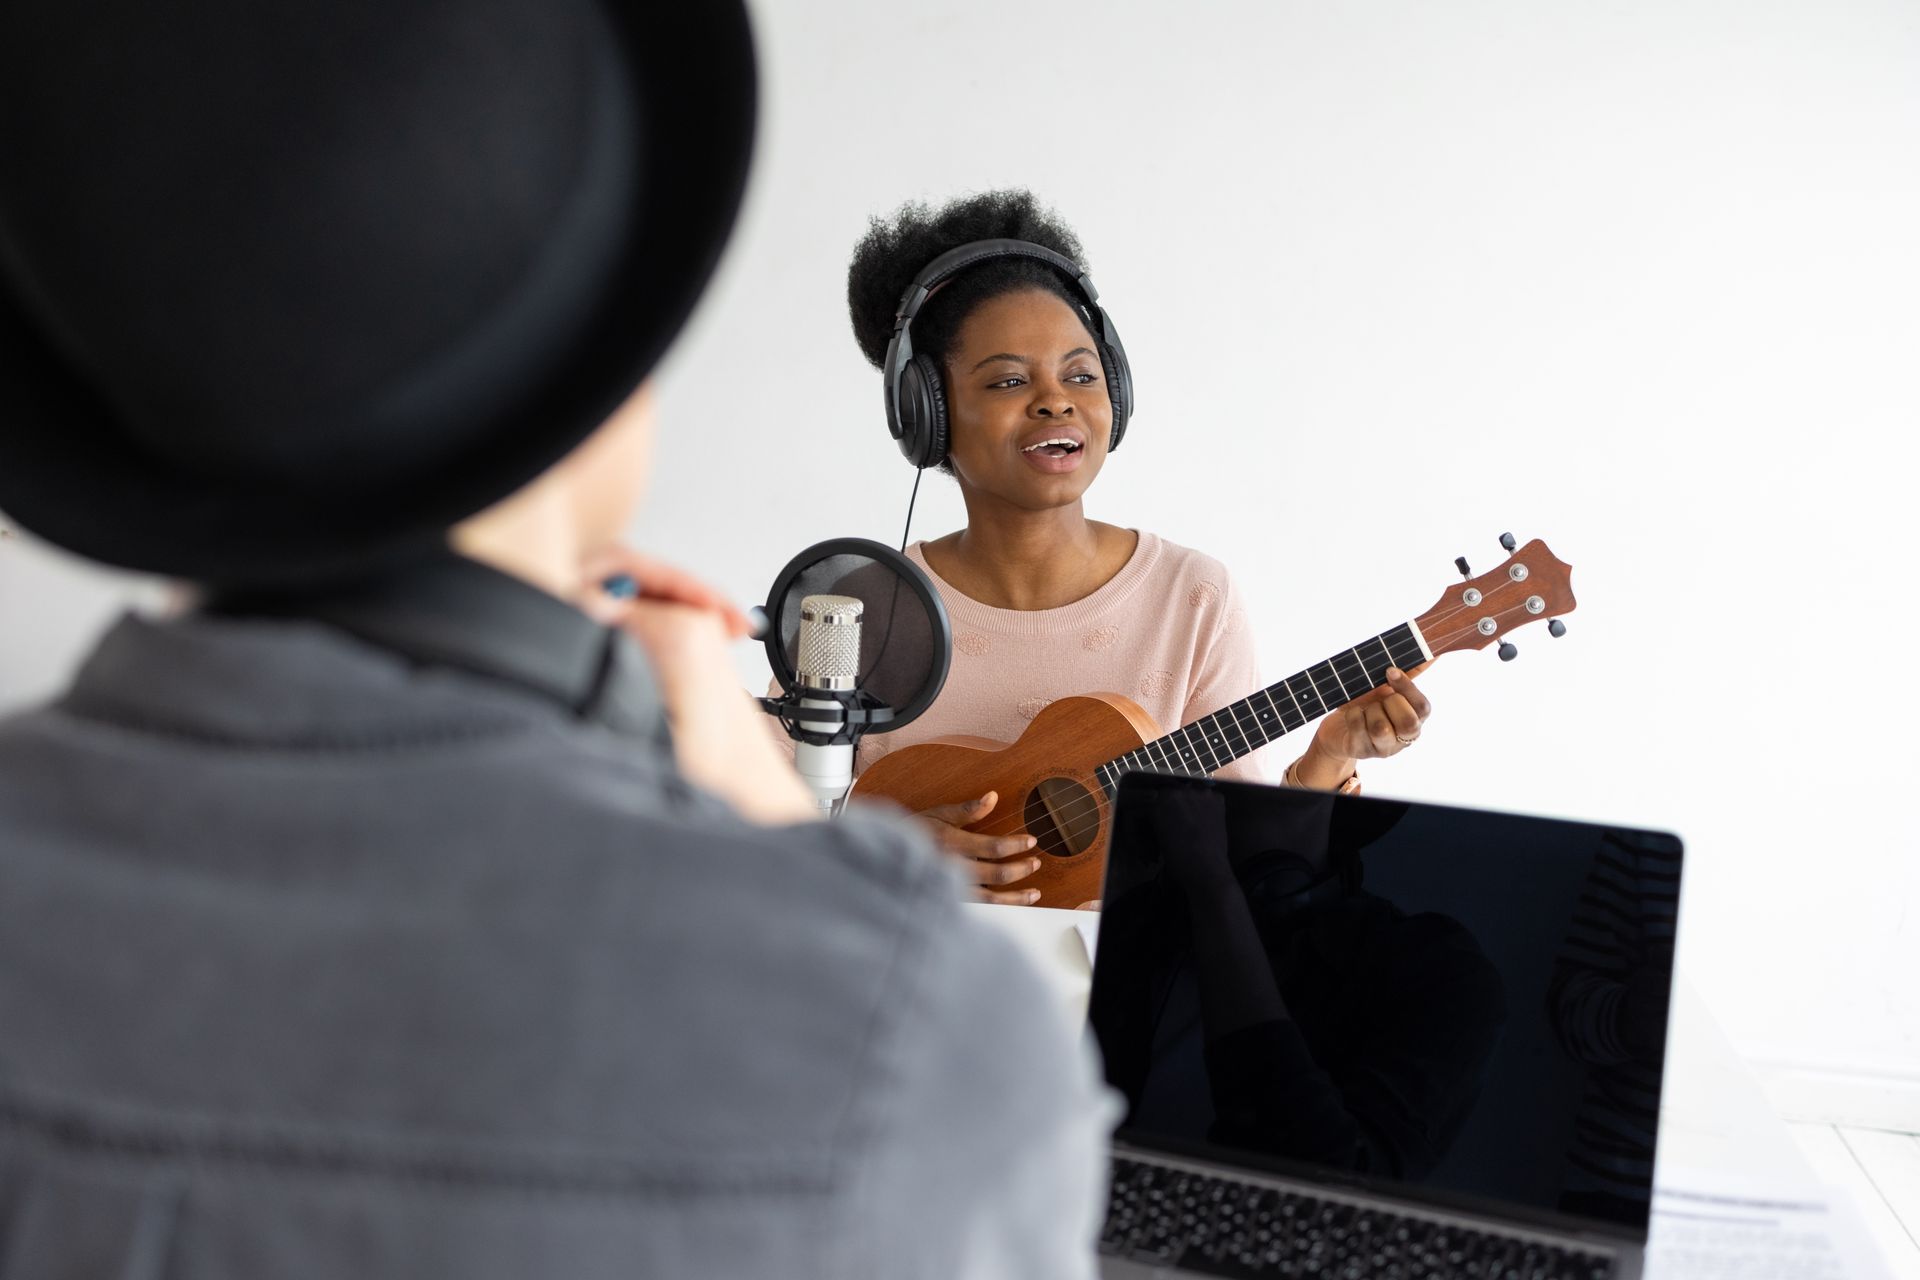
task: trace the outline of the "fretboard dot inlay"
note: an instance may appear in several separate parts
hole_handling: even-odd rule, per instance
[[[1113,762],[1111,779],[1131,768],[1208,775],[1383,684],[1389,665],[1405,669],[1418,664],[1423,655],[1409,625],[1403,624],[1150,742]],[[1171,683],[1171,672],[1151,672],[1142,683],[1143,694],[1151,698],[1161,677]]]

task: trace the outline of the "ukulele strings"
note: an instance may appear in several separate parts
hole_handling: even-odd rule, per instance
[[[1060,838],[1070,849],[1090,842],[1097,833],[1106,802],[1104,798],[1082,788],[1081,797],[1063,806],[1058,812],[1049,814],[1060,833]],[[969,832],[997,837],[1027,832],[1024,809],[1018,812],[1003,810],[990,821],[990,825],[966,828]],[[1438,636],[1443,648],[1477,630],[1477,626],[1468,626]],[[1525,606],[1513,606],[1492,615],[1496,617],[1521,610]],[[1286,729],[1282,734],[1270,739],[1267,745],[1288,733],[1298,731],[1294,729]],[[1203,769],[1193,776],[1207,776],[1215,770]],[[1439,615],[1430,620],[1442,623],[1449,615]],[[1466,606],[1450,611],[1454,615],[1466,611]],[[1215,768],[1222,768],[1232,760],[1217,763]],[[1034,851],[1044,851],[1044,846],[1037,844]],[[1236,727],[1241,727],[1237,714],[1234,718]],[[1299,727],[1303,728],[1314,720],[1306,720]],[[1092,829],[1088,830],[1084,823],[1091,820]],[[1005,801],[1006,797],[997,797],[997,803]],[[1230,710],[1232,703],[1220,710]],[[994,861],[997,859],[975,859],[982,861]],[[1004,857],[1019,856],[1013,853]],[[1373,688],[1385,687],[1376,684]],[[1242,729],[1243,737],[1246,730]]]
[[[1062,837],[1069,847],[1089,841],[1097,832],[1101,814],[1105,806],[1104,798],[1096,796],[1082,788],[1082,797],[1061,808],[1058,812],[1051,815],[1057,828],[1063,828]],[[991,825],[967,828],[975,833],[996,836],[1009,835],[1026,831],[1026,823],[1024,810],[1020,812],[1004,812],[990,821]],[[1438,624],[1443,625],[1448,621],[1471,609],[1484,608],[1493,602],[1484,598],[1480,606],[1468,606],[1463,603],[1450,609],[1429,616],[1428,621],[1430,625]],[[1477,624],[1437,635],[1443,650],[1455,641],[1477,630]],[[1524,609],[1524,604],[1497,610],[1488,616],[1498,618]],[[1082,824],[1091,817],[1093,825],[1093,832],[1087,832]],[[1270,744],[1286,732],[1293,732],[1293,729],[1286,729],[1282,734],[1268,740]],[[1216,763],[1215,768],[1221,768],[1232,761]],[[1196,776],[1205,776],[1214,770],[1203,770]],[[1235,720],[1236,728],[1241,728],[1237,714]],[[1233,703],[1220,710],[1229,710]],[[1304,721],[1301,727],[1312,721]],[[1504,588],[1495,588],[1496,593]],[[1295,701],[1297,709],[1298,701],[1296,697]],[[1005,797],[996,797],[999,801]],[[1422,628],[1423,635],[1427,628]],[[1376,684],[1374,688],[1382,687]],[[1512,583],[1514,587],[1519,583]]]

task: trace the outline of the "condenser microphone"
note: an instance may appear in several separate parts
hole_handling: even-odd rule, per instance
[[[814,545],[796,556],[776,578],[765,607],[765,648],[779,694],[760,699],[761,708],[776,718],[795,745],[795,766],[823,813],[834,814],[852,787],[858,747],[864,735],[891,732],[912,722],[931,705],[947,678],[952,646],[950,621],[932,580],[903,553],[869,540],[843,537]]]
[[[799,709],[816,713],[808,718],[815,733],[841,739],[846,720],[844,698],[857,690],[860,668],[863,601],[846,595],[817,594],[804,597],[801,604],[798,654],[795,666]],[[853,740],[818,743],[802,740],[795,743],[795,766],[823,813],[832,814],[852,786],[854,744]]]

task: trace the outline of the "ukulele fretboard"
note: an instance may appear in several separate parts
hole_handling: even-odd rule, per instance
[[[1388,666],[1409,670],[1429,657],[1410,624],[1405,623],[1152,741],[1100,767],[1095,773],[1110,796],[1123,772],[1140,771],[1205,776],[1385,684]]]

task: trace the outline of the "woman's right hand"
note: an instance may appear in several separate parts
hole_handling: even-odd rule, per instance
[[[1029,834],[996,835],[963,829],[986,819],[997,803],[997,794],[991,791],[973,800],[934,807],[916,814],[944,852],[961,861],[980,901],[1011,905],[1031,905],[1041,896],[1038,889],[1003,888],[1036,873],[1041,864],[1038,856],[1020,857],[1033,851],[1038,841]]]

